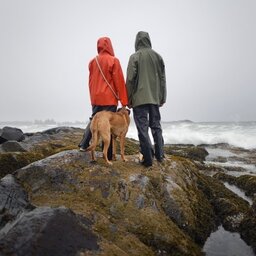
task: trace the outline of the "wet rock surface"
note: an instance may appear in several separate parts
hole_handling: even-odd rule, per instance
[[[97,237],[91,230],[90,223],[86,218],[78,216],[71,211],[63,207],[55,208],[43,207],[39,207],[31,211],[23,213],[13,222],[1,229],[0,234],[0,255],[28,255],[26,256],[41,255],[43,256],[48,255],[76,255],[80,252],[95,251],[99,249]]]
[[[210,167],[220,167],[219,170],[222,169],[221,171],[234,176],[238,176],[246,174],[256,176],[256,149],[250,149],[252,150],[237,147],[231,146],[227,144],[218,144],[214,145],[204,145],[209,154],[206,158],[205,163]]]
[[[234,177],[234,176],[223,173],[218,173],[214,175],[214,177],[220,180],[225,181],[232,185],[235,185],[243,190],[247,196],[249,196],[253,198],[256,196],[256,176],[246,175],[242,175],[238,177]]]
[[[29,202],[28,194],[23,188],[17,181],[17,180],[14,176],[9,174],[0,180],[0,227],[2,227],[7,223],[10,221],[15,219],[19,213],[35,208]]]
[[[127,139],[126,153],[128,162],[114,161],[112,166],[107,166],[102,158],[102,153],[97,152],[97,162],[93,164],[89,153],[79,152],[77,146],[83,134],[82,129],[59,127],[40,133],[29,134],[20,144],[27,152],[0,152],[0,170],[3,178],[0,183],[0,189],[4,194],[1,213],[0,248],[7,255],[14,255],[19,250],[19,255],[178,255],[203,255],[202,246],[211,233],[220,225],[231,231],[241,232],[244,240],[256,250],[254,234],[250,230],[255,224],[255,203],[250,207],[249,203],[226,188],[223,184],[227,170],[221,166],[209,165],[205,162],[208,156],[207,147],[188,145],[167,146],[165,161],[161,164],[154,160],[152,168],[145,168],[138,163],[139,146],[136,141]],[[237,184],[247,184],[248,193],[254,194],[252,176],[246,178],[242,177],[235,178]],[[248,151],[243,151],[249,160],[252,165],[254,159]],[[7,203],[11,194],[13,198],[12,204]],[[30,236],[21,236],[26,229]],[[8,172],[13,174],[5,176]],[[15,238],[17,242],[14,247]]]
[[[172,155],[179,156],[191,159],[195,161],[205,161],[206,158],[208,154],[207,150],[205,150],[205,148],[200,146],[188,145],[165,145],[165,152],[168,154]]]

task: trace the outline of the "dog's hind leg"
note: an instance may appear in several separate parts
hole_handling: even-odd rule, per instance
[[[91,151],[91,157],[92,161],[96,161],[95,152],[95,150],[99,140],[99,136],[97,132],[98,131],[93,131],[92,134],[92,142],[90,146],[85,150],[87,151]]]
[[[103,153],[103,157],[105,160],[107,164],[112,165],[112,164],[108,159],[107,153],[110,143],[110,139],[111,141],[110,137],[107,136],[102,134],[102,139],[104,143]]]
[[[93,162],[96,161],[95,152],[94,150],[91,150],[91,158]]]

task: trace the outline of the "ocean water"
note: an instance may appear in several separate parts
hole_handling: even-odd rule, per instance
[[[180,122],[163,122],[162,124],[164,140],[166,144],[192,144],[196,145],[205,144],[210,144],[227,143],[232,146],[241,147],[247,149],[256,149],[256,121],[252,122],[198,122],[182,121]],[[16,122],[8,123],[0,122],[0,127],[9,126],[20,128],[24,132],[38,132],[59,126],[69,126],[81,128],[85,128],[87,123],[73,123],[67,122],[48,124],[40,123],[42,124],[28,123],[14,123]],[[128,132],[127,137],[131,138],[138,139],[136,128],[132,119]]]
[[[163,129],[164,133],[165,143],[178,144],[192,144],[196,145],[203,144],[210,144],[227,143],[230,145],[247,149],[252,149],[256,148],[256,122],[233,122],[235,123],[229,122],[207,122],[198,123],[190,122],[175,122],[171,123],[163,123]]]

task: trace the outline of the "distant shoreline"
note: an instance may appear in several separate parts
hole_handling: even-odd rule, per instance
[[[7,125],[55,125],[60,126],[68,124],[69,125],[76,124],[74,125],[80,124],[84,124],[88,122],[87,120],[83,121],[56,121],[52,119],[46,119],[46,120],[22,121],[0,121],[0,126]],[[235,123],[256,123],[256,120],[248,121],[201,121],[183,120],[179,120],[165,121],[166,120],[160,122],[164,124],[167,123],[189,123],[193,124],[193,123],[198,124],[209,123],[207,124],[220,123],[228,123],[226,124]]]

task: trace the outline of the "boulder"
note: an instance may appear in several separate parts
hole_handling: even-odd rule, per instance
[[[48,129],[42,132],[42,134],[55,135],[53,134],[62,133],[60,132],[65,133],[69,133],[75,131],[73,130],[78,130],[78,128],[67,127],[63,126],[64,127],[56,127]]]
[[[48,207],[39,207],[31,211],[22,213],[14,222],[10,223],[0,230],[0,255],[41,256],[64,256],[62,255],[71,256],[80,255],[80,253],[85,253],[88,251],[97,251],[99,248],[97,236],[91,231],[91,223],[85,217],[81,217],[65,207],[52,208]]]
[[[64,151],[56,154],[34,162],[16,171],[16,177],[28,186],[33,193],[42,188],[51,188],[55,190],[64,191],[64,192],[73,191],[78,182],[75,178],[71,168],[75,162],[80,162],[84,164],[88,163],[90,160],[90,155],[84,153],[77,150],[71,150],[67,151]]]
[[[21,141],[25,139],[25,137],[21,129],[6,126],[2,129],[0,129],[0,144],[1,144],[6,141],[12,140],[17,141]]]
[[[18,169],[31,163],[43,157],[43,155],[37,152],[3,152],[5,153],[0,153],[0,178],[4,177],[7,174],[11,174]]]
[[[3,227],[7,222],[12,220],[16,218],[18,214],[29,209],[32,209],[33,207],[30,203],[28,199],[28,194],[18,182],[14,176],[9,174],[0,180],[0,227]]]
[[[7,141],[3,143],[0,146],[0,152],[24,152],[28,151],[19,143],[21,142],[13,141]]]

